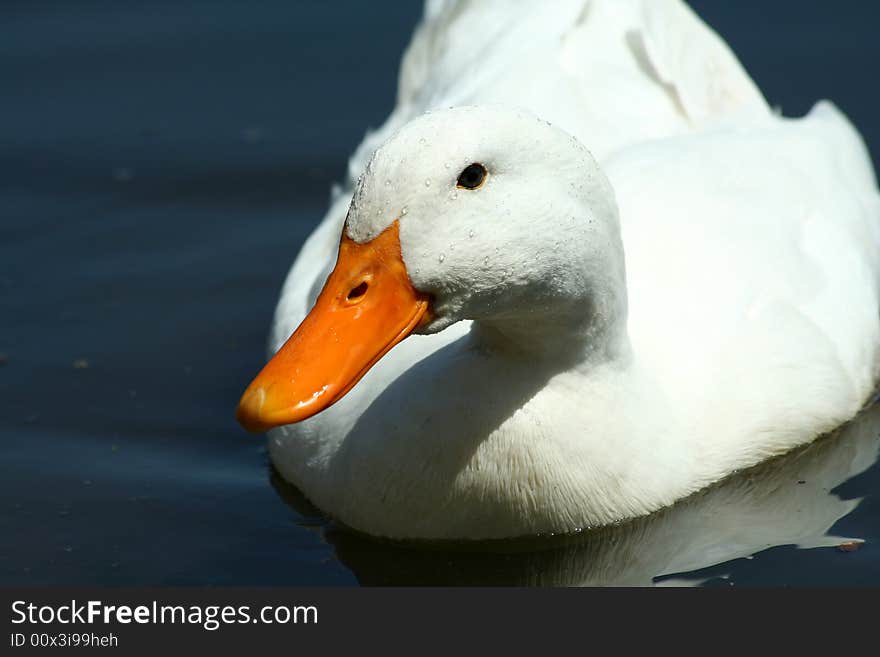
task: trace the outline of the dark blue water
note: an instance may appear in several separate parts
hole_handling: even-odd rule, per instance
[[[268,327],[281,282],[300,245],[325,211],[331,183],[342,178],[348,156],[370,126],[379,125],[393,105],[398,61],[421,11],[418,3],[173,0],[143,2],[7,0],[0,5],[0,532],[0,584],[636,583],[693,581],[716,585],[880,584],[880,470],[876,464],[878,421],[870,415],[853,431],[657,518],[567,541],[490,545],[479,551],[417,549],[367,540],[331,526],[292,489],[273,478],[262,439],[244,433],[233,420],[234,404],[262,360]],[[702,0],[694,6],[725,36],[767,95],[789,115],[804,113],[818,97],[833,98],[863,132],[876,161],[880,150],[880,90],[873,70],[880,58],[875,32],[880,8],[865,2],[716,3]],[[826,533],[867,541],[856,546],[797,549],[774,516],[803,514]],[[732,538],[712,518],[755,528]],[[690,562],[663,557],[691,552]]]

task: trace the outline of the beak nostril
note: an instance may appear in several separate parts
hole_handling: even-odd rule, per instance
[[[352,289],[350,291],[347,296],[347,300],[351,301],[355,301],[361,297],[366,293],[368,286],[367,282],[365,280]]]

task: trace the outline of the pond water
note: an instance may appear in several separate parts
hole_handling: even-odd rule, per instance
[[[232,417],[238,397],[263,358],[269,323],[283,277],[301,244],[325,210],[332,181],[342,179],[347,157],[368,127],[378,125],[392,106],[398,61],[420,12],[419,3],[306,2],[268,1],[259,4],[187,0],[146,2],[4,2],[0,13],[0,331],[0,584],[201,585],[503,584],[880,585],[880,411],[869,411],[835,437],[741,475],[661,514],[619,527],[562,539],[492,543],[467,551],[458,546],[405,546],[367,539],[333,526],[270,469],[263,440],[242,431]],[[694,5],[731,43],[772,103],[797,116],[821,96],[834,99],[862,131],[876,160],[880,147],[880,90],[867,71],[880,53],[874,36],[880,8],[864,2],[713,3],[705,0]]]

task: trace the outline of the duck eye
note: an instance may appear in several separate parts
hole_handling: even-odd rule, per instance
[[[463,169],[458,178],[457,183],[457,187],[473,190],[479,188],[483,183],[487,174],[486,168],[482,164],[476,163],[472,163]]]

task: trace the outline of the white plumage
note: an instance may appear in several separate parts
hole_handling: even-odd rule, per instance
[[[820,103],[802,120],[776,117],[723,42],[678,0],[572,0],[552,4],[497,2],[430,2],[402,65],[398,104],[384,126],[366,138],[350,162],[351,178],[361,182],[340,193],[292,267],[279,303],[270,346],[275,351],[305,316],[333,265],[344,219],[349,237],[364,243],[399,218],[402,254],[412,284],[436,298],[437,317],[425,335],[410,337],[385,356],[346,397],[314,418],[270,432],[270,452],[281,473],[328,513],[367,533],[408,538],[483,538],[570,531],[651,513],[737,470],[798,446],[848,420],[867,401],[877,379],[880,200],[869,160],[857,132],[829,102]],[[484,189],[455,190],[457,172],[477,160],[491,172]]]

